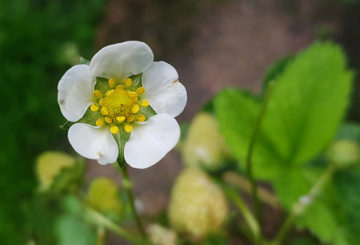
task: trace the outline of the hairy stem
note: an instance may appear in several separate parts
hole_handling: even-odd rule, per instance
[[[251,184],[251,193],[252,199],[254,203],[255,209],[255,213],[259,223],[261,223],[261,208],[257,192],[257,186],[253,175],[252,168],[253,163],[252,162],[252,158],[256,140],[260,131],[260,129],[261,123],[266,111],[268,104],[270,98],[273,90],[274,84],[273,82],[270,82],[267,89],[259,114],[255,124],[254,130],[251,137],[247,153],[246,162],[246,171],[247,177],[248,177]]]
[[[123,186],[125,189],[127,195],[131,210],[133,216],[136,223],[138,229],[141,235],[145,238],[146,238],[146,233],[143,225],[140,219],[135,206],[135,201],[132,186],[132,184],[130,180],[127,168],[127,164],[124,164],[124,166],[120,168],[123,176]]]

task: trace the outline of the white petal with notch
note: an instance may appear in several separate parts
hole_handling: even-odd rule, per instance
[[[187,101],[187,95],[185,87],[179,82],[178,74],[174,67],[167,63],[162,61],[158,62],[154,62],[152,66],[148,70],[143,73],[142,84],[145,89],[144,99],[147,99],[154,110],[158,113],[165,113],[175,117],[179,115],[183,111]]]
[[[58,102],[62,113],[67,120],[74,122],[80,119],[84,114],[91,103],[93,96],[93,89],[96,81],[91,73],[88,65],[75,65],[65,72],[58,84]]]

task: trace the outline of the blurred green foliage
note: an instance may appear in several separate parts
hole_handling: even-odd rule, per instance
[[[23,236],[19,235],[23,233],[25,225],[22,219],[23,211],[28,210],[25,206],[32,193],[35,184],[33,170],[34,158],[41,151],[51,148],[56,148],[60,138],[66,139],[65,132],[60,131],[58,126],[63,122],[56,100],[57,94],[57,83],[63,73],[70,65],[63,55],[67,45],[79,47],[81,54],[88,58],[93,52],[93,40],[95,32],[95,25],[102,9],[103,0],[95,0],[60,1],[52,0],[47,1],[39,0],[18,0],[12,1],[0,0],[0,89],[1,93],[0,102],[4,105],[1,116],[2,141],[0,149],[0,163],[1,169],[0,188],[2,192],[0,206],[0,244],[24,244]]]
[[[259,136],[254,151],[254,172],[260,178],[269,180],[273,185],[276,193],[283,206],[289,211],[300,198],[308,194],[310,190],[319,179],[329,165],[322,155],[333,139],[349,139],[359,143],[359,127],[352,124],[342,126],[338,132],[341,121],[345,116],[347,107],[350,100],[350,92],[353,76],[351,71],[346,68],[347,64],[346,59],[342,51],[338,46],[328,42],[321,43],[317,42],[290,60],[281,60],[271,67],[266,76],[265,83],[270,79],[275,82],[275,87],[262,123]],[[360,167],[351,165],[347,168],[337,170],[333,180],[323,191],[296,222],[297,228],[305,228],[318,237],[321,242],[337,245],[344,245],[357,244],[360,238],[358,232],[360,221],[360,217],[355,214],[360,207],[359,197]],[[243,168],[249,142],[260,107],[259,102],[252,96],[239,90],[227,89],[220,93],[215,100],[215,110],[221,130],[228,145]]]
[[[344,116],[345,110],[348,104],[352,78],[352,72],[346,69],[346,61],[342,51],[339,47],[331,43],[315,43],[306,50],[297,55],[285,68],[281,73],[274,78],[275,88],[268,106],[254,154],[254,162],[258,163],[254,167],[254,172],[259,178],[272,179],[278,172],[276,168],[295,168],[301,166],[319,153],[331,140]],[[220,129],[233,153],[241,163],[244,163],[247,152],[247,146],[260,109],[260,104],[251,97],[237,90],[227,89],[219,94],[215,102],[215,109],[219,122]]]

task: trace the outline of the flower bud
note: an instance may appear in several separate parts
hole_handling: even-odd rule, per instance
[[[224,195],[219,187],[213,183],[211,179],[203,171],[193,168],[187,168],[179,175],[173,188],[172,191],[169,210],[169,217],[172,227],[179,232],[187,234],[193,239],[197,240],[203,238],[209,234],[219,232],[228,212],[227,204]]]
[[[91,206],[97,210],[104,213],[109,213],[120,214],[122,210],[121,200],[118,193],[119,190],[116,184],[110,179],[103,177],[99,177],[101,178],[97,178],[91,182],[88,192],[88,200]]]
[[[194,118],[191,124],[187,135],[184,144],[182,154],[184,161],[187,166],[201,167],[207,170],[216,170],[222,167],[226,159],[229,158],[230,153],[227,147],[224,142],[223,138],[219,131],[218,127],[217,122],[214,117],[210,114],[205,112],[201,112]]]
[[[148,226],[147,230],[151,243],[155,245],[176,245],[177,235],[173,230],[166,228],[158,224],[152,224]]]
[[[48,151],[39,155],[36,162],[36,172],[39,183],[39,191],[45,191],[49,190],[54,183],[55,179],[59,176],[61,171],[66,168],[70,168],[74,166],[76,161],[73,157],[65,153],[53,151]]]
[[[338,167],[341,168],[345,168],[355,164],[359,161],[359,148],[358,144],[354,141],[353,140],[349,140],[343,139],[345,140],[339,140],[334,142],[330,147],[327,153],[327,155],[328,159]]]

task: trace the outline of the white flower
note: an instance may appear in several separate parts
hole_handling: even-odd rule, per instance
[[[63,75],[58,85],[58,101],[62,113],[67,120],[76,123],[71,126],[68,132],[68,136],[71,146],[81,155],[90,159],[96,159],[101,165],[115,162],[119,156],[124,158],[129,165],[135,168],[146,168],[152,166],[167,154],[176,144],[180,135],[180,128],[174,117],[178,116],[184,109],[187,99],[186,89],[178,80],[178,74],[172,66],[165,62],[154,62],[152,50],[144,43],[137,41],[129,41],[104,47],[91,60],[89,65],[82,64],[73,66]]]

